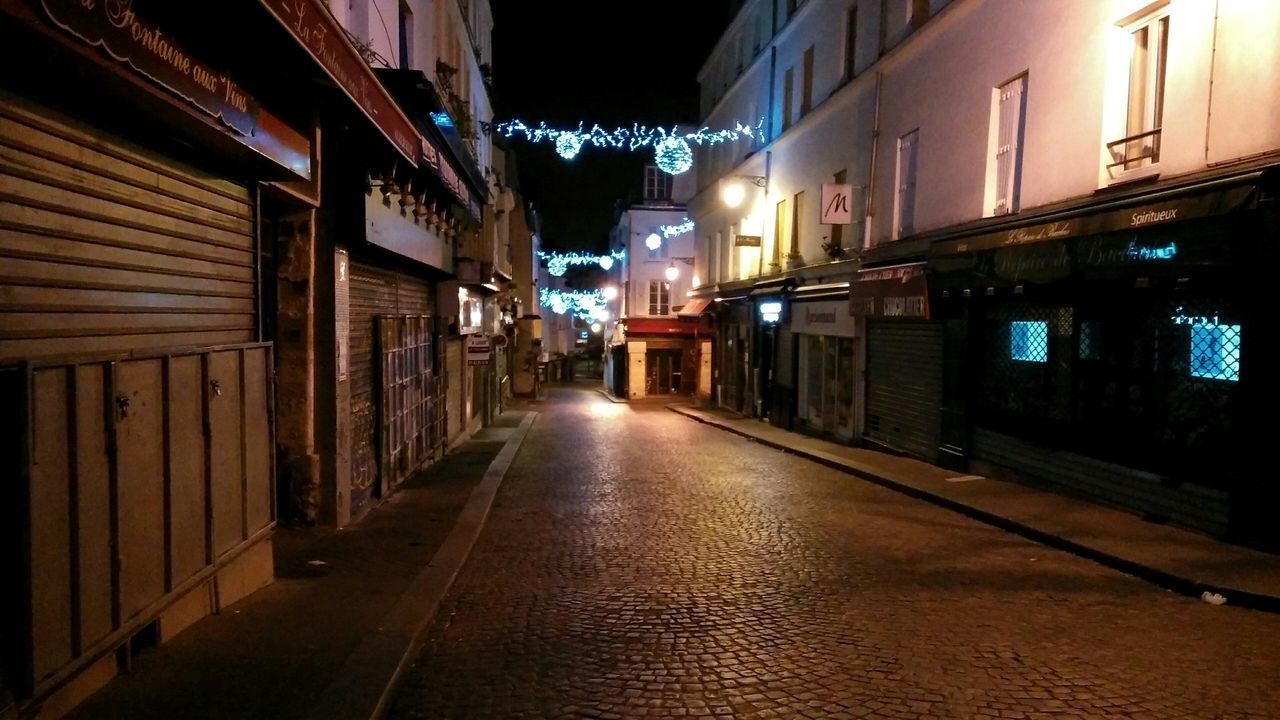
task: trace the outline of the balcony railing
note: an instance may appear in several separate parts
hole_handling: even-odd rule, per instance
[[[1161,127],[1150,130],[1135,134],[1110,142],[1106,145],[1108,152],[1114,161],[1106,166],[1109,171],[1120,166],[1122,170],[1129,170],[1159,161],[1161,133]]]

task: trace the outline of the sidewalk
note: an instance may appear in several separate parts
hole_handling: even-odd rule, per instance
[[[381,715],[400,675],[416,657],[419,641],[480,532],[498,488],[537,414],[518,404],[446,456],[418,474],[356,524],[342,530],[278,528],[274,535],[276,582],[216,615],[203,619],[165,645],[135,654],[132,672],[117,678],[66,717],[75,720],[130,719],[323,719],[362,720]]]
[[[1206,593],[1224,596],[1227,604],[1280,613],[1280,556],[1222,542],[1205,535],[1167,525],[1154,524],[1123,511],[1027,485],[951,472],[918,460],[838,444],[777,428],[764,422],[719,410],[672,403],[668,409],[680,414],[961,513],[1044,544],[1077,554],[1176,592],[1199,598]]]

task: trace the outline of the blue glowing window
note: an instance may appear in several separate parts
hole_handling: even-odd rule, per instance
[[[1010,324],[1010,356],[1013,360],[1046,363],[1048,358],[1048,322],[1015,321]]]
[[[1237,382],[1239,378],[1241,325],[1197,324],[1192,326],[1190,336],[1190,375],[1194,377]]]

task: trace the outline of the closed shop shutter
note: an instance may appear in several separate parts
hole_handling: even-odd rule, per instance
[[[75,353],[102,353],[243,343],[255,340],[257,321],[257,283],[255,261],[255,209],[248,187],[214,178],[11,95],[0,93],[0,361]]]
[[[867,402],[865,434],[870,439],[930,460],[937,458],[940,431],[943,342],[942,325],[932,323],[871,322],[868,327],[867,366]]]
[[[378,361],[376,316],[431,315],[435,307],[428,281],[391,270],[352,260],[350,267],[350,361],[349,374],[351,398],[352,458],[351,481],[351,517],[359,516],[379,493],[379,439],[381,432],[378,402],[382,392]]]

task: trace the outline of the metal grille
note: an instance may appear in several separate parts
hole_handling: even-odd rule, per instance
[[[434,449],[432,434],[435,410],[434,347],[432,340],[432,323],[430,318],[418,316],[378,316],[381,364],[381,448],[382,476],[387,489],[395,487],[430,458]]]
[[[1066,419],[1070,413],[1070,366],[1072,355],[1070,341],[1072,334],[1073,312],[1071,308],[1059,308],[1026,304],[991,307],[988,313],[988,338],[986,344],[987,372],[982,387],[986,408],[997,415]]]

